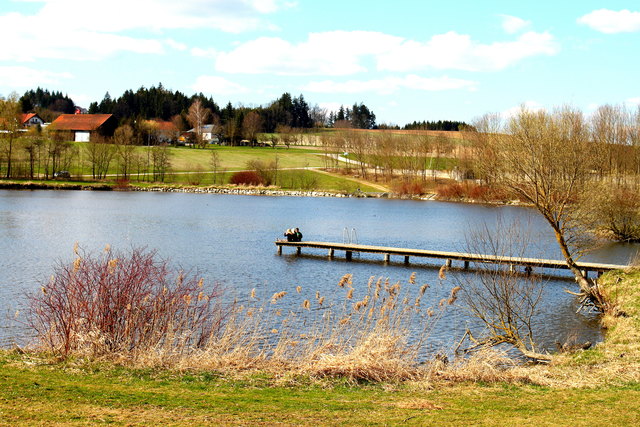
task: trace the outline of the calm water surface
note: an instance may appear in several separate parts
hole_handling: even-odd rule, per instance
[[[297,257],[290,248],[285,248],[283,256],[278,256],[274,243],[286,228],[300,227],[306,240],[343,242],[343,228],[356,229],[359,243],[442,250],[465,250],[465,233],[484,224],[494,224],[499,216],[506,222],[516,218],[530,229],[533,244],[527,255],[560,258],[548,227],[532,210],[518,207],[503,207],[435,202],[371,199],[269,197],[166,193],[51,191],[0,191],[0,346],[28,339],[28,331],[9,319],[22,309],[25,293],[38,289],[50,274],[56,260],[72,260],[74,242],[91,251],[99,251],[108,243],[116,250],[144,246],[155,249],[176,266],[201,271],[210,283],[219,282],[243,299],[253,287],[265,296],[283,290],[291,292],[299,285],[303,286],[303,297],[312,298],[318,290],[324,295],[334,295],[339,279],[346,273],[354,274],[354,288],[365,291],[369,276],[381,276],[406,282],[412,272],[416,271],[418,283],[431,283],[429,294],[432,304],[447,296],[454,282],[438,283],[438,265],[422,259],[407,267],[400,263],[382,264],[379,257],[363,255],[359,262],[347,262],[339,258],[329,262],[321,252]],[[537,329],[538,340],[548,346],[572,336],[582,340],[597,340],[600,334],[595,317],[576,313],[576,299],[563,291],[576,286],[567,277],[547,282]],[[431,344],[435,352],[448,349],[474,321],[459,307],[454,307],[441,319],[431,337]],[[637,249],[634,245],[609,244],[589,257],[594,260],[625,264]]]

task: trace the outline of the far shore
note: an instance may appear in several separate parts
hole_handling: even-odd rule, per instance
[[[88,182],[79,182],[69,181],[61,182],[49,181],[45,182],[35,181],[0,181],[0,190],[61,190],[84,191],[124,191],[214,194],[284,197],[325,197],[348,198],[382,198],[402,200],[433,201],[495,205],[522,206],[528,206],[518,200],[504,201],[491,201],[466,198],[446,198],[440,197],[435,193],[430,193],[419,195],[399,195],[392,192],[370,192],[356,191],[352,192],[320,190],[286,190],[273,187],[206,186],[197,186],[162,184],[140,185],[133,184],[122,186],[115,184]]]

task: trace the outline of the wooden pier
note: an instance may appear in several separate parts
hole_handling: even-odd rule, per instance
[[[471,263],[488,263],[509,265],[512,270],[516,266],[524,266],[526,271],[530,272],[532,268],[569,269],[565,261],[544,259],[526,258],[455,252],[375,246],[354,244],[347,244],[324,242],[313,242],[309,241],[301,242],[276,241],[277,251],[281,256],[283,247],[295,247],[297,255],[301,254],[302,248],[323,249],[327,251],[329,258],[334,258],[336,251],[344,251],[347,260],[351,260],[354,253],[367,253],[382,254],[385,262],[390,262],[392,256],[403,257],[404,263],[409,265],[410,257],[418,257],[436,259],[444,259],[447,266],[451,267],[453,261],[461,261],[463,268],[468,269]],[[577,264],[585,273],[596,272],[600,275],[606,271],[624,269],[626,265],[605,264],[588,262],[577,262]]]

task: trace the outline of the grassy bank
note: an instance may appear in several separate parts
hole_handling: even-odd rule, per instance
[[[607,330],[605,341],[592,349],[556,355],[550,365],[505,367],[504,361],[489,353],[447,365],[415,366],[424,373],[407,376],[387,376],[392,380],[366,381],[359,372],[348,380],[345,363],[356,363],[349,349],[332,369],[298,369],[276,359],[263,366],[230,362],[207,367],[203,364],[169,365],[151,363],[147,369],[128,364],[121,366],[107,355],[95,359],[73,356],[63,359],[38,352],[0,351],[0,424],[89,424],[106,422],[120,424],[286,424],[360,424],[385,425],[405,423],[411,425],[441,424],[450,425],[589,425],[605,423],[612,425],[636,425],[640,419],[640,271],[607,273],[601,280],[602,291],[611,303],[609,313],[602,318]],[[396,285],[388,289],[371,286],[371,304],[383,289],[391,302],[404,300]],[[337,285],[351,300],[350,276]],[[382,352],[362,366],[384,362],[390,352]],[[306,361],[311,367],[328,359],[320,358]],[[275,300],[284,296],[272,296],[272,310],[278,316]],[[348,309],[352,319],[360,302]],[[367,354],[361,353],[359,362],[365,361]],[[86,263],[82,261],[74,264],[78,269]],[[397,309],[394,302],[385,311]],[[109,261],[106,268],[118,268]],[[378,337],[379,328],[370,330]]]
[[[632,425],[637,423],[640,410],[640,388],[638,384],[615,387],[556,389],[530,385],[488,384],[437,385],[431,389],[417,384],[365,384],[349,386],[337,381],[312,382],[304,378],[279,378],[256,374],[233,378],[214,373],[175,372],[129,369],[79,362],[56,363],[43,358],[3,352],[0,357],[0,424],[92,424],[96,423],[137,424],[275,424],[313,424],[332,425],[355,424],[384,425],[405,423],[411,425],[441,424],[450,425],[591,425],[605,423],[612,425]]]
[[[277,185],[272,185],[273,189],[313,191],[322,191],[352,193],[359,190],[363,192],[377,192],[386,191],[386,188],[366,181],[338,174],[312,170],[284,170],[279,172]],[[163,187],[175,188],[192,187],[230,187],[229,180],[232,175],[232,172],[222,172],[215,174],[203,171],[172,174],[167,174],[165,181],[161,182],[130,181],[125,185],[132,188]],[[115,181],[69,180],[38,180],[0,179],[0,189],[30,190],[37,189],[86,190],[111,190],[122,186]]]

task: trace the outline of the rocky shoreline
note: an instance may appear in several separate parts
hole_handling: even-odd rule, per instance
[[[286,190],[265,188],[203,187],[183,187],[157,186],[155,187],[132,187],[128,190],[135,191],[160,192],[204,193],[213,194],[242,195],[257,196],[292,197],[326,197],[349,198],[399,198],[391,193],[383,192],[376,193],[354,192],[350,193],[315,190]],[[436,194],[431,194],[426,196],[420,196],[419,199],[424,200],[431,200],[435,199]],[[413,198],[418,200],[418,197]]]
[[[153,186],[139,186],[133,185],[121,186],[97,183],[62,183],[58,184],[47,182],[28,181],[22,182],[0,182],[0,189],[15,190],[65,190],[88,191],[127,191],[214,194],[284,197],[325,197],[348,198],[370,198],[433,201],[433,200],[464,203],[499,205],[510,205],[527,206],[517,200],[509,201],[491,201],[468,199],[454,199],[440,198],[434,193],[419,196],[399,195],[387,192],[346,192],[314,190],[287,190],[259,187],[203,187],[163,185]]]

